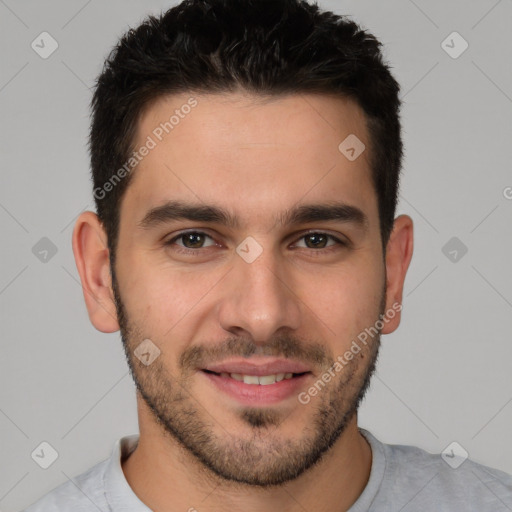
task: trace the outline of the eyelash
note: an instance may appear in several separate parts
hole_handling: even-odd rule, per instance
[[[305,233],[297,239],[300,240],[311,235],[324,235],[329,239],[336,242],[335,245],[325,248],[316,249],[307,247],[304,249],[311,249],[315,253],[329,253],[342,247],[348,246],[349,244],[332,235],[321,231],[312,231]],[[212,236],[202,231],[192,230],[182,232],[165,242],[164,246],[172,246],[179,239],[188,234],[193,234],[204,235],[212,240],[214,240]],[[198,255],[207,248],[202,247],[195,249],[186,248],[179,246],[173,250],[180,254],[193,255]]]

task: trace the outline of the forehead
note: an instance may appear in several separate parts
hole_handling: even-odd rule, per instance
[[[306,94],[266,98],[245,93],[207,94],[180,94],[161,97],[146,108],[139,121],[134,146],[136,152],[145,145],[151,148],[135,167],[133,179],[126,193],[126,200],[133,208],[158,206],[173,198],[228,207],[232,212],[275,219],[280,210],[301,202],[343,201],[355,203],[370,216],[374,213],[376,202],[369,166],[369,141],[363,111],[349,99],[322,95]],[[353,162],[339,149],[344,140],[354,141],[353,136],[368,148]]]

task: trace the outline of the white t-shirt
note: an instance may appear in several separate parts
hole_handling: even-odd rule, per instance
[[[368,431],[359,429],[371,445],[372,453],[372,466],[369,480],[362,494],[348,512],[435,512],[512,512],[512,475],[466,460],[457,468],[453,468],[438,455],[434,455],[416,447],[381,443]],[[149,508],[139,500],[126,481],[120,462],[135,449],[138,441],[138,434],[119,439],[115,444],[110,458],[94,466],[71,481],[64,483],[27,508],[24,512],[50,512],[61,511],[84,512],[152,512]]]

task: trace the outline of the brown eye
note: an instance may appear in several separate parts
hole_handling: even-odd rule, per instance
[[[318,233],[312,233],[314,234],[307,235],[303,238],[306,240],[306,245],[310,248],[323,248],[327,245],[328,238],[326,235]]]
[[[304,240],[304,245],[298,245],[302,248],[315,249],[326,249],[333,248],[338,245],[338,246],[342,246],[347,245],[337,238],[333,236],[326,233],[318,232],[313,232],[302,236],[299,240]],[[333,241],[334,243],[329,244],[329,241]]]
[[[205,235],[199,233],[187,233],[180,236],[181,240],[183,241],[183,245],[188,248],[200,248],[204,242]]]
[[[176,244],[179,247],[192,250],[197,249],[201,249],[215,244],[213,240],[210,236],[205,233],[196,231],[192,231],[188,232],[185,232],[178,235],[165,243],[171,246]],[[211,239],[213,243],[205,245],[207,239]],[[182,243],[177,243],[179,241]]]

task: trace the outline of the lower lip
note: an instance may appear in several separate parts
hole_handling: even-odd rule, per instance
[[[246,384],[242,381],[238,381],[230,377],[224,377],[217,374],[200,371],[208,380],[220,390],[245,405],[263,405],[274,404],[293,396],[297,396],[301,388],[305,387],[305,382],[311,374],[307,373],[290,379],[284,379],[279,382],[268,385]]]

